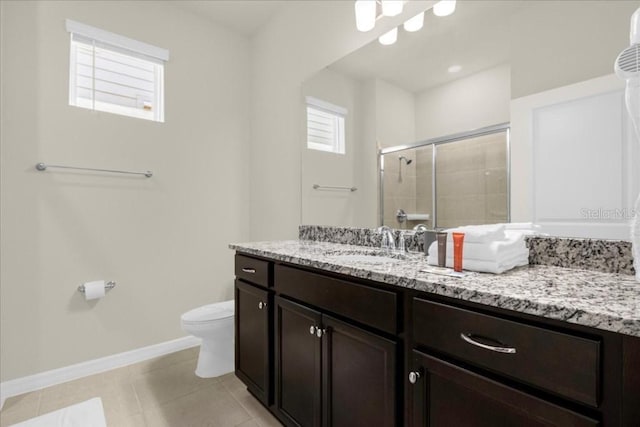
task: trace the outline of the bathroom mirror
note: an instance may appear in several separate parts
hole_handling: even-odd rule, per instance
[[[399,27],[397,43],[385,47],[376,40],[319,71],[302,85],[301,109],[306,95],[346,108],[346,151],[344,155],[301,149],[302,223],[331,225],[377,227],[389,213],[381,211],[379,201],[387,195],[381,193],[379,151],[414,145],[419,141],[443,138],[505,123],[511,127],[511,152],[507,152],[504,170],[512,169],[510,179],[500,185],[509,188],[510,221],[533,221],[544,224],[544,230],[553,235],[627,239],[631,208],[639,189],[639,176],[633,164],[639,160],[636,140],[623,109],[624,84],[612,75],[614,59],[628,44],[629,20],[639,3],[626,1],[458,1],[454,15],[437,17],[427,9],[422,30],[410,33]],[[408,213],[433,216],[428,183],[407,190],[396,178],[396,199],[412,196],[423,210]],[[418,162],[400,164],[401,150],[385,165],[401,166],[409,184],[418,174]],[[438,225],[453,223],[455,213],[443,206]],[[324,191],[313,185],[337,188]],[[395,224],[398,229],[416,223]]]

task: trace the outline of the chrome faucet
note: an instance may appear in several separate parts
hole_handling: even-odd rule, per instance
[[[386,249],[395,250],[396,247],[393,232],[390,227],[386,226],[380,226],[377,231],[381,234],[382,239],[381,240],[381,248]]]
[[[406,244],[404,232],[401,230],[399,231],[398,246],[398,252],[401,254],[405,254],[406,250]]]

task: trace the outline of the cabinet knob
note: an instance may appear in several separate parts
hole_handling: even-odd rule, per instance
[[[267,307],[267,303],[260,301],[258,304],[258,308],[261,310]]]
[[[311,335],[315,335],[316,333],[316,328],[315,326],[311,326],[309,330],[309,332]]]
[[[319,339],[320,338],[324,335],[326,331],[325,330],[320,328],[316,328],[316,335]]]
[[[416,371],[412,371],[414,372],[410,372],[408,377],[409,381],[411,384],[415,384],[418,380],[420,377],[420,373]]]

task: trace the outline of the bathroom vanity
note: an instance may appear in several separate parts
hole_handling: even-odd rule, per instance
[[[236,373],[250,391],[287,426],[543,426],[640,426],[640,285],[631,276],[545,266],[523,267],[499,276],[474,273],[460,279],[420,272],[426,265],[423,255],[411,254],[401,257],[372,248],[303,240],[230,245],[236,252]]]

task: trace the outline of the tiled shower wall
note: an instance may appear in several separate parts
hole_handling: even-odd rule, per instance
[[[398,209],[402,209],[408,213],[416,213],[416,159],[415,150],[408,150],[401,153],[392,153],[384,156],[384,192],[383,196],[384,206],[384,224],[394,228],[406,228],[406,223],[402,225],[397,222],[396,213]],[[398,157],[402,155],[414,161],[408,165],[403,161],[401,165]]]
[[[499,223],[508,221],[507,208],[508,204],[507,147],[505,140],[505,132],[449,143],[437,145],[436,168],[437,224],[433,224],[432,145],[385,155],[384,194],[384,224],[395,228],[410,229],[418,223],[423,223],[429,227],[452,227],[462,225]],[[430,214],[430,221],[409,221],[402,224],[398,223],[395,214],[401,208],[408,213]],[[400,154],[414,161],[409,166],[398,161]],[[402,167],[402,178],[400,181],[399,168]]]
[[[504,133],[500,133],[444,144],[437,147],[436,167],[437,175],[437,227],[452,227],[461,225],[498,223],[507,221],[508,191],[507,180],[507,153]]]

